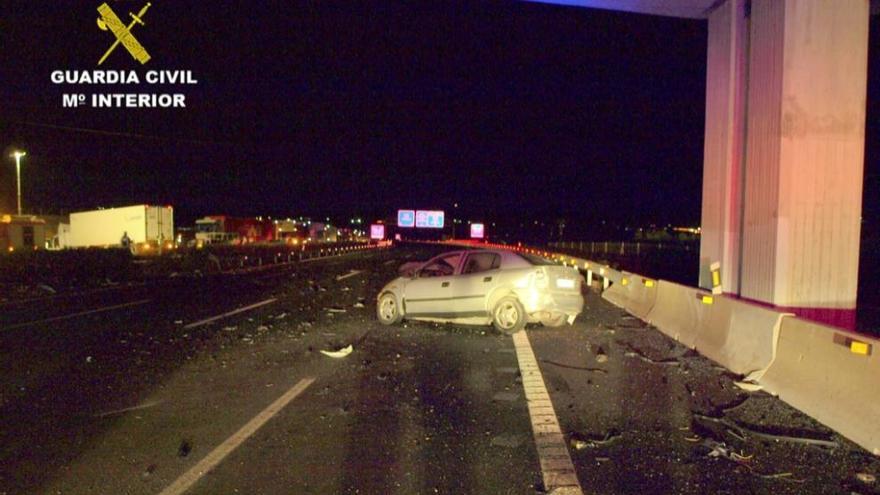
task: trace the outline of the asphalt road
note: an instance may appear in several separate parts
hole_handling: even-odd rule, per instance
[[[238,275],[174,279],[10,305],[0,305],[0,493],[215,494],[219,493],[530,494],[545,492],[542,462],[535,440],[514,342],[488,328],[410,322],[391,328],[380,325],[374,315],[375,295],[406,259],[425,259],[437,247],[378,250]],[[880,475],[879,460],[766,394],[745,392],[732,385],[736,378],[588,292],[584,314],[572,326],[555,329],[529,326],[526,332],[551,399],[583,493],[880,493],[869,475]],[[343,357],[329,357],[319,351],[343,349],[350,344],[354,351]],[[201,321],[253,306],[246,310],[205,323]]]

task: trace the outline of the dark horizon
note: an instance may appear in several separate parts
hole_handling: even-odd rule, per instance
[[[198,86],[69,86],[50,83],[52,70],[91,70],[108,43],[107,34],[93,26],[97,13],[92,1],[39,4],[8,2],[0,11],[0,44],[10,62],[2,67],[0,139],[5,150],[17,145],[28,151],[22,175],[25,210],[54,213],[138,203],[173,204],[179,225],[208,214],[383,218],[402,208],[459,210],[461,218],[508,223],[565,218],[570,232],[588,229],[591,223],[697,225],[700,221],[705,94],[706,22],[520,2],[479,2],[456,6],[368,2],[342,8],[319,3],[298,3],[284,9],[251,11],[247,3],[227,3],[225,9],[190,1],[154,5],[134,32],[154,58],[142,68],[120,49],[101,69],[136,70],[192,70]],[[185,92],[188,109],[62,109],[61,93],[100,91]],[[864,206],[865,225],[877,224],[880,145],[869,137],[880,135],[880,58],[874,49],[870,55]],[[0,170],[0,210],[15,211],[14,167],[7,158]],[[110,3],[120,16],[141,8],[139,0]],[[870,47],[880,46],[876,16],[872,18]]]

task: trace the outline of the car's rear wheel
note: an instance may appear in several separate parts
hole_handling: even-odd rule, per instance
[[[515,297],[506,297],[498,301],[493,311],[493,326],[500,332],[504,334],[511,335],[523,329],[526,324],[526,316],[525,311],[521,303]]]
[[[397,299],[393,293],[388,292],[382,295],[377,302],[377,315],[380,322],[385,325],[390,325],[398,323],[402,320],[402,315],[398,304]]]

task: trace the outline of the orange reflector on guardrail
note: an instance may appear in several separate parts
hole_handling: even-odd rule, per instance
[[[643,278],[642,281],[644,286],[650,288],[655,286],[655,281],[651,279],[647,279]]]
[[[714,299],[713,296],[704,294],[697,293],[696,297],[701,300],[702,303],[705,304],[710,305],[714,303]]]

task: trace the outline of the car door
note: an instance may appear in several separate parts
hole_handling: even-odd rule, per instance
[[[454,311],[462,317],[483,316],[487,314],[486,299],[491,291],[498,285],[501,259],[499,253],[489,252],[467,253],[462,265],[461,274],[455,280],[454,294],[456,307]]]
[[[408,316],[419,317],[451,318],[455,316],[454,301],[454,289],[455,275],[463,253],[458,252],[439,256],[426,263],[416,274],[416,278],[407,284],[404,291],[404,302],[405,312]]]

